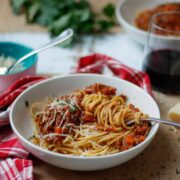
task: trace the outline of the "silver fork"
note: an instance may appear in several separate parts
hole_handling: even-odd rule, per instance
[[[180,123],[171,121],[169,121],[162,119],[155,118],[149,117],[150,118],[142,119],[142,121],[149,121],[159,123],[161,123],[173,126],[178,127],[180,128]],[[132,120],[128,122],[125,124],[130,125],[134,123],[134,120]]]

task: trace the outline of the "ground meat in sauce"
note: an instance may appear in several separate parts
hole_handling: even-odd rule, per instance
[[[145,31],[148,31],[149,25],[150,22],[153,15],[157,13],[164,12],[175,11],[180,13],[180,3],[167,3],[165,4],[156,6],[155,8],[151,9],[147,9],[138,14],[138,15],[135,20],[135,23],[137,27]],[[171,16],[164,16],[164,19],[162,19],[162,15],[159,19],[157,18],[156,24],[161,27],[167,30],[176,31],[180,31],[180,15],[176,15],[172,14]],[[159,34],[165,35],[169,35],[168,32],[167,32],[160,30],[156,30],[156,33]]]
[[[92,114],[88,115],[83,112],[81,108],[81,102],[83,98],[84,94],[80,91],[76,91],[76,96],[72,95],[68,95],[56,97],[48,101],[48,102],[44,108],[45,114],[41,113],[37,114],[35,120],[38,125],[39,129],[40,127],[40,132],[42,136],[51,133],[56,133],[56,134],[61,132],[64,134],[74,133],[71,130],[73,127],[78,126],[82,123],[92,123],[96,121],[96,120]],[[137,126],[134,132],[134,134],[130,135],[134,138],[130,145],[126,142],[128,142],[125,138],[117,143],[116,146],[120,151],[123,150],[128,149],[137,144],[138,144],[144,140],[143,138],[146,136],[150,129],[150,127],[148,123],[143,123],[143,125],[141,125]],[[98,83],[95,84],[90,86],[86,88],[85,89],[86,93],[88,94],[101,92],[102,94],[109,95],[115,95],[116,91],[116,89],[110,86],[108,86]],[[60,136],[46,136],[45,140],[48,142],[53,143],[60,143],[65,139],[65,135],[64,137]],[[128,107],[134,111],[138,111],[140,110],[133,106],[135,105],[130,104]],[[108,128],[110,129],[106,129],[107,133],[112,132],[110,131],[115,131],[119,128]],[[127,97],[123,95],[119,95],[124,99],[125,102],[127,98]],[[54,103],[54,101],[56,102],[53,106],[53,107],[49,105]],[[72,104],[72,99],[74,99],[73,103]],[[59,103],[60,105],[57,104]]]
[[[45,112],[44,116],[42,113],[36,115],[36,119],[35,120],[38,125],[40,129],[40,132],[45,135],[49,133],[56,133],[56,128],[64,127],[63,128],[63,133],[68,133],[69,128],[66,126],[65,121],[67,124],[67,122],[73,126],[79,126],[81,122],[94,122],[95,120],[93,116],[88,115],[88,116],[83,113],[81,109],[81,102],[84,95],[81,91],[76,91],[76,96],[72,95],[66,95],[57,97],[56,101],[63,105],[59,106],[55,105],[52,109],[52,107],[48,105],[54,102],[55,97],[51,99],[49,99],[47,104],[44,108]],[[101,92],[102,94],[109,95],[115,95],[116,91],[116,89],[110,86],[108,86],[98,83],[97,83],[85,88],[85,92],[88,94]],[[61,142],[64,137],[50,136],[45,139],[49,142]],[[74,99],[75,104],[71,104],[72,99]],[[124,99],[125,97],[122,96]]]
[[[98,83],[95,84],[90,86],[86,88],[85,87],[85,91],[87,94],[91,94],[100,92],[105,95],[115,95],[116,93],[116,89],[110,86],[108,86]]]

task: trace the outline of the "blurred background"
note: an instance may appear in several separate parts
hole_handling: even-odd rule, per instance
[[[11,0],[0,0],[0,23],[1,21],[0,31],[1,33],[6,32],[13,32],[22,31],[41,32],[47,32],[47,29],[42,27],[42,26],[34,24],[27,24],[25,14],[20,15],[16,16],[13,13],[11,2]],[[98,1],[98,3],[97,4],[97,0],[87,0],[90,4],[94,12],[95,12],[99,13],[102,9],[105,6],[109,3],[111,3],[115,5],[118,1],[119,0],[108,0]],[[113,30],[117,32],[120,31],[120,28],[118,27]],[[17,2],[21,2],[24,0],[14,0]],[[59,2],[61,3],[60,0]]]
[[[134,68],[141,69],[142,67],[142,60],[141,55],[143,48],[142,46],[138,46],[126,36],[125,37],[115,15],[115,8],[117,4],[118,0],[102,0],[104,1],[89,0],[81,12],[85,19],[89,14],[86,12],[94,13],[84,26],[75,26],[79,23],[66,24],[65,27],[71,26],[77,28],[75,39],[73,45],[63,48],[55,47],[45,51],[39,55],[37,70],[37,74],[54,74],[69,73],[74,67],[78,58],[85,55],[91,54],[95,52],[104,53],[109,55]],[[27,9],[24,9],[23,3],[29,2],[26,0],[0,0],[0,41],[8,41],[21,43],[32,47],[33,48],[37,48],[49,41],[51,36],[56,34],[56,29],[58,29],[57,33],[61,33],[61,27],[55,25],[63,23],[55,23],[50,20],[50,24],[55,24],[52,28],[47,25],[43,26],[41,24],[49,20],[49,15],[50,17],[53,9],[49,8],[48,2],[52,5],[51,1],[31,1],[34,2],[44,2],[44,9],[42,13],[44,15],[37,20],[38,13],[36,11],[36,6],[32,7],[26,5]],[[66,5],[73,2],[73,0],[67,1],[52,1],[57,3]],[[32,23],[27,23],[27,17],[31,19]],[[130,54],[129,49],[134,49]],[[93,27],[89,27],[89,23],[93,25]],[[69,9],[74,8],[69,5]],[[97,18],[99,22],[94,22]],[[67,11],[71,13],[71,10]],[[96,33],[96,28],[98,29]],[[28,12],[30,11],[28,16]]]

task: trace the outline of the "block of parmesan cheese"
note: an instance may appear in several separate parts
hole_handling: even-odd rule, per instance
[[[180,123],[180,103],[178,103],[170,109],[168,114],[170,119],[173,121],[178,122]]]

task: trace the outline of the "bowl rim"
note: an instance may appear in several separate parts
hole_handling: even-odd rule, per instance
[[[123,15],[121,10],[123,7],[124,3],[125,3],[129,0],[119,0],[116,6],[115,11],[116,16],[119,22],[123,27],[123,25],[125,26],[129,29],[133,29],[130,31],[134,31],[136,34],[140,34],[144,36],[144,37],[148,37],[148,33],[149,35],[148,31],[145,31],[140,29],[131,23],[130,23],[127,21],[126,20]],[[180,39],[180,37],[172,36],[165,36],[157,35],[153,34],[154,37],[159,38],[165,40],[169,40],[167,39],[172,40],[179,41]]]
[[[9,74],[3,74],[1,75],[0,73],[0,77],[6,77],[20,74],[28,70],[29,69],[30,69],[35,65],[37,64],[38,58],[38,54],[36,54],[31,57],[34,57],[34,62],[30,67],[26,68],[25,69],[18,72],[13,73]],[[31,47],[23,44],[21,43],[12,42],[8,41],[1,41],[0,44],[0,46],[4,44],[7,45],[17,46],[21,48],[29,49],[30,50],[29,52],[34,50],[35,49]]]
[[[94,74],[86,73],[84,74],[78,73],[74,74],[64,75],[55,76],[55,77],[44,80],[33,85],[21,93],[13,103],[11,108],[10,111],[10,124],[12,128],[14,133],[16,134],[19,140],[31,147],[35,150],[52,156],[64,158],[73,159],[84,159],[82,160],[89,159],[99,159],[110,158],[122,155],[128,153],[130,153],[142,146],[152,139],[156,134],[159,128],[159,123],[154,123],[152,126],[153,130],[152,134],[148,135],[144,141],[137,145],[127,150],[112,154],[99,156],[81,156],[83,155],[78,156],[74,155],[70,155],[62,154],[44,149],[43,148],[36,145],[31,142],[22,135],[21,134],[16,128],[13,119],[13,111],[16,104],[19,100],[24,94],[37,86],[41,86],[41,84],[44,84],[50,81],[52,81],[58,79],[70,77],[88,76],[90,77],[94,76],[95,77],[102,77],[114,80],[118,80],[131,86],[139,90],[154,102],[155,105],[158,113],[159,118],[160,116],[160,111],[158,106],[154,99],[147,93],[142,89],[134,84],[131,83],[127,81],[116,77],[112,77],[107,75]]]

